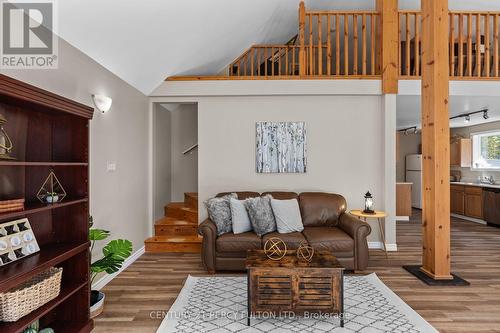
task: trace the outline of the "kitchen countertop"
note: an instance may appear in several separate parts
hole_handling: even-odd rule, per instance
[[[487,188],[500,188],[500,184],[486,184],[471,182],[450,182],[450,184],[458,185],[473,186]]]

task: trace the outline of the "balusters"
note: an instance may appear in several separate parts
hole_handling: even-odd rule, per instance
[[[327,50],[327,75],[330,76],[331,74],[332,55],[331,48],[331,22],[329,13],[326,17],[327,21],[326,25],[327,37],[327,42],[326,46]]]
[[[362,75],[366,75],[367,67],[367,56],[366,52],[367,52],[366,48],[367,44],[366,37],[366,22],[367,24],[366,18],[366,14],[363,14],[362,17]]]
[[[462,13],[460,13],[459,16],[459,22],[458,49],[458,64],[459,68],[458,69],[458,76],[462,77],[464,74],[464,22],[464,17]]]
[[[495,77],[499,77],[499,46],[500,48],[499,41],[500,43],[499,34],[499,29],[500,31],[499,24],[499,15],[495,13],[494,20],[494,51],[493,55],[494,67],[494,75]]]
[[[471,14],[467,14],[467,72],[468,76],[472,76],[473,73],[472,68],[472,20],[472,16]]]
[[[481,57],[482,59],[482,54],[481,29],[481,15],[477,13],[476,18],[476,63],[477,77],[481,77],[482,64]]]
[[[452,13],[450,13],[450,24],[449,28],[450,30],[449,43],[450,61],[449,59],[450,65],[449,74],[450,76],[454,76],[455,70],[455,49],[454,45],[455,45],[454,39],[455,31],[454,29],[455,25],[455,15]]]
[[[487,13],[484,17],[485,27],[484,25],[485,37],[485,41],[484,58],[485,62],[484,66],[485,73],[485,77],[490,77],[490,17]]]
[[[344,75],[349,75],[349,27],[348,22],[349,22],[348,18],[348,14],[344,14]]]
[[[358,15],[354,14],[352,19],[353,25],[353,74],[356,75],[358,74]]]
[[[340,75],[340,22],[339,18],[340,18],[339,14],[336,14],[336,70],[335,68],[336,75]]]
[[[375,56],[377,49],[375,42],[376,30],[376,15],[371,14],[373,15],[370,15],[371,19],[371,33],[370,31],[371,37],[371,42],[370,47],[371,53],[370,51],[371,57],[371,61],[370,65],[371,69],[371,75],[375,75],[376,71]]]

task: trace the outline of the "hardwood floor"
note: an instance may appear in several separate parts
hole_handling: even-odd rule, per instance
[[[387,260],[382,251],[371,250],[369,272],[374,272],[395,292],[416,311],[441,332],[465,333],[484,332],[500,332],[500,229],[452,218],[451,238],[452,242],[452,271],[471,283],[470,287],[429,287],[413,277],[400,267],[405,264],[418,264],[421,260],[421,235],[420,212],[416,211],[411,221],[398,223],[397,230],[399,251],[390,253]],[[104,313],[95,320],[95,332],[155,332],[161,321],[156,311],[166,311],[173,303],[185,279],[189,274],[200,276],[205,274],[198,254],[176,253],[171,254],[145,254],[104,288],[106,295],[106,303]]]

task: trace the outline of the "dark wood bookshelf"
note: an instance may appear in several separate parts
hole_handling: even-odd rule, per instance
[[[64,286],[61,290],[59,296],[27,315],[15,322],[4,322],[0,323],[0,332],[5,333],[14,333],[21,332],[29,325],[34,321],[39,318],[43,316],[65,301],[73,295],[79,290],[86,287],[87,285],[86,281],[81,283],[70,283]]]
[[[67,206],[74,205],[82,203],[87,203],[89,199],[85,197],[83,198],[65,198],[64,201],[59,202],[51,204],[38,202],[29,202],[25,203],[25,207],[24,210],[11,212],[1,213],[0,216],[0,221],[7,219],[19,218],[32,214],[48,210],[51,210]]]
[[[61,166],[76,166],[74,167],[83,166],[88,166],[88,163],[80,162],[38,162],[24,161],[26,162],[20,161],[12,161],[0,160],[0,166],[25,166],[29,167],[46,166],[54,166],[52,167]]]
[[[39,252],[0,267],[0,292],[4,292],[16,287],[38,274],[52,267],[63,267],[61,294],[53,300],[15,322],[0,322],[0,332],[13,333],[21,332],[35,320],[39,320],[42,328],[51,327],[57,332],[74,333],[90,332],[93,327],[93,321],[89,319],[90,290],[89,271],[90,259],[88,233],[89,197],[89,122],[93,115],[93,108],[0,74],[0,114],[6,119],[5,130],[13,142],[13,148],[10,154],[12,159],[0,159],[0,200],[25,199],[25,206],[23,211],[0,213],[0,224],[22,218],[28,219],[40,248]],[[53,204],[41,203],[36,194],[51,171],[55,172],[67,195],[62,201]]]

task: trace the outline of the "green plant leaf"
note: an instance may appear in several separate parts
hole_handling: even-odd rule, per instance
[[[109,274],[112,274],[116,272],[120,269],[122,265],[124,260],[119,258],[115,258],[111,252],[110,254],[106,255],[102,258],[98,260],[91,264],[91,272],[94,273],[98,273],[105,272]]]
[[[91,241],[96,241],[103,240],[110,236],[110,232],[105,230],[99,229],[90,229],[89,232],[89,237]]]
[[[124,260],[130,256],[132,252],[132,244],[133,243],[128,240],[120,239],[116,239],[118,240],[113,240],[108,243],[103,249],[103,253],[106,257],[107,256],[111,254],[115,259],[119,259]]]

